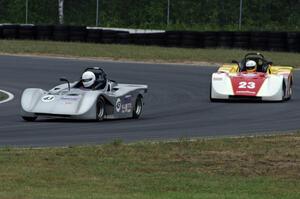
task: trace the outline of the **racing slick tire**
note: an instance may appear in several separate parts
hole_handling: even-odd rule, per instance
[[[290,82],[289,90],[287,100],[288,101],[292,99],[293,90],[292,89],[292,83]]]
[[[135,107],[133,111],[133,119],[137,119],[141,116],[143,108],[143,101],[141,96],[138,96],[135,103]]]
[[[98,121],[102,121],[104,119],[105,113],[105,102],[103,98],[101,97],[97,100],[97,104],[96,108],[97,106],[96,115],[96,120]]]
[[[23,120],[28,122],[32,122],[36,120],[38,118],[36,117],[28,117],[22,116]]]
[[[287,89],[286,83],[284,82],[283,81],[282,88],[282,94],[283,92],[282,97],[282,101],[281,99],[282,102],[290,100],[289,99]]]

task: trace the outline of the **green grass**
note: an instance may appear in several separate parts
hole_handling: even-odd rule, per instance
[[[234,49],[196,49],[174,48],[170,48],[150,46],[120,45],[91,44],[87,43],[77,43],[57,42],[35,41],[4,40],[3,40],[0,40],[0,53],[23,54],[52,55],[82,57],[105,58],[103,59],[122,60],[147,61],[154,62],[195,63],[203,62],[218,63],[227,63],[234,59],[240,60],[249,51]],[[285,65],[300,66],[300,58],[299,53],[266,52],[262,52],[266,57],[270,59],[276,64]]]
[[[0,91],[0,101],[2,101],[8,98],[8,96],[4,93]]]
[[[113,199],[117,198],[128,199],[176,198],[227,199],[293,199],[300,198],[300,134],[289,135],[245,138],[201,139],[194,141],[180,139],[176,142],[168,142],[123,144],[119,139],[110,144],[94,146],[75,146],[67,148],[50,148],[34,149],[4,148],[0,149],[0,198],[10,199],[21,198],[34,198],[38,199],[59,198],[108,198]]]

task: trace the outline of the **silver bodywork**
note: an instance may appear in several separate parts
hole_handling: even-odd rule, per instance
[[[84,119],[88,120],[93,119],[97,119],[97,101],[101,96],[105,102],[105,112],[104,119],[129,118],[133,117],[133,111],[135,108],[136,100],[138,96],[143,98],[147,92],[148,86],[146,85],[124,84],[119,84],[113,81],[108,80],[106,86],[100,90],[94,90],[74,87],[78,82],[70,83],[70,91],[67,83],[59,85],[48,91],[37,88],[29,88],[23,91],[21,102],[21,117],[35,117],[39,116],[58,117],[63,117],[75,119]]]

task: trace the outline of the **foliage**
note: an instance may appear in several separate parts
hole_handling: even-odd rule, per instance
[[[170,0],[171,4],[170,9],[170,23],[167,27],[167,0],[125,0],[99,0],[99,20],[101,26],[145,28],[178,29],[191,29],[230,30],[238,29],[240,0]],[[248,30],[300,30],[300,25],[300,0],[277,1],[273,0],[252,0],[250,1],[244,1],[243,12],[243,29]],[[65,23],[70,24],[94,26],[96,19],[96,0],[65,0]],[[53,24],[58,23],[58,0],[29,0],[29,23],[49,23]],[[25,23],[25,0],[0,0],[0,23]]]

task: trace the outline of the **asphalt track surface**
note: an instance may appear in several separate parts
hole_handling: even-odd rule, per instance
[[[292,101],[281,103],[212,103],[208,100],[210,76],[216,69],[212,67],[202,67],[183,65],[170,65],[110,62],[65,59],[10,56],[0,56],[0,88],[12,92],[15,96],[14,100],[0,105],[0,146],[56,146],[107,143],[117,139],[121,139],[127,142],[146,140],[176,139],[184,137],[190,138],[195,137],[238,135],[266,134],[276,132],[300,129],[300,84],[299,71],[295,72],[294,94]],[[37,87],[45,89],[49,89],[60,83],[59,77],[64,76],[71,80],[77,80],[86,66],[101,66],[107,73],[109,78],[122,83],[128,83],[149,84],[149,90],[143,115],[140,120],[110,120],[99,122],[89,122],[60,119],[39,119],[35,122],[24,122],[19,115],[20,107],[20,97],[23,90],[29,87]]]

